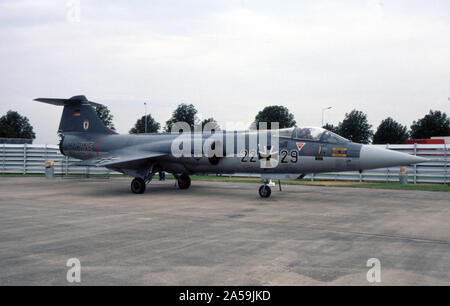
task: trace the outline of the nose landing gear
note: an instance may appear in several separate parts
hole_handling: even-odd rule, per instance
[[[270,197],[271,193],[271,188],[266,184],[262,185],[259,189],[259,194],[262,198],[266,198]]]

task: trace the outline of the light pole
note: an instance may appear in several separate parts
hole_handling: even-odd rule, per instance
[[[147,104],[148,103],[144,102],[145,110],[144,123],[145,121],[145,132],[143,133],[147,133]]]
[[[328,110],[332,108],[331,106],[329,107],[323,108],[322,111],[322,123],[321,127],[325,126],[324,125],[324,114],[325,110]]]

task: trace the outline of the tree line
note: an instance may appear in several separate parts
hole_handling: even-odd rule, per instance
[[[344,119],[337,125],[327,124],[322,127],[354,142],[362,143],[366,144],[370,143],[377,144],[403,144],[408,138],[417,139],[425,139],[435,136],[450,136],[450,119],[444,112],[431,110],[428,114],[412,123],[410,130],[390,117],[383,119],[374,133],[366,115],[363,111],[353,110],[349,113],[346,113]],[[279,128],[287,128],[295,126],[296,122],[293,115],[286,107],[279,105],[268,106],[258,112],[250,128],[256,129],[260,122],[267,122],[267,128],[271,128],[271,122],[279,122]],[[171,118],[167,121],[164,130],[166,132],[170,132],[172,125],[176,122],[187,122],[193,130],[195,125],[201,123],[202,127],[207,123],[211,122],[215,124],[216,130],[220,130],[218,123],[211,117],[200,122],[196,116],[197,112],[193,104],[180,104],[174,111]],[[147,132],[153,133],[160,131],[160,124],[155,121],[151,115],[147,115]],[[145,124],[145,115],[142,118],[138,119],[135,125],[130,131],[130,133],[143,133]]]
[[[393,118],[389,117],[381,121],[375,132],[372,129],[372,125],[368,124],[367,114],[357,110],[353,110],[349,113],[346,112],[344,120],[337,125],[327,124],[322,128],[324,128],[340,135],[354,142],[380,144],[403,144],[408,139],[427,139],[436,136],[450,136],[450,120],[444,112],[432,110],[422,118],[412,122],[410,129],[394,120]]]
[[[409,138],[416,139],[425,139],[435,136],[450,136],[450,119],[444,112],[432,110],[422,118],[412,122],[410,129],[389,117],[382,121],[374,132],[366,115],[363,111],[353,110],[345,115],[344,119],[336,125],[327,124],[322,127],[355,142],[362,143],[387,144],[402,144]],[[36,135],[27,117],[21,116],[18,112],[10,110],[4,116],[0,117],[0,137],[9,138],[22,138],[35,139]],[[171,117],[166,121],[162,131],[169,132],[175,122],[187,122],[193,131],[195,126],[201,125],[202,129],[208,122],[214,131],[222,129],[213,117],[201,120],[197,116],[198,111],[193,104],[180,103],[172,113]],[[271,128],[271,122],[279,122],[279,128],[289,128],[297,125],[292,113],[285,107],[278,104],[266,107],[257,113],[250,129],[257,129],[260,122],[268,122],[267,128]],[[161,129],[161,125],[149,114],[138,119],[129,131],[130,134],[145,133],[158,133]],[[107,127],[114,130],[113,117],[108,107],[102,105],[95,107],[98,116]]]
[[[220,130],[220,127],[215,119],[211,117],[203,120],[200,120],[197,115],[198,111],[193,104],[189,104],[181,103],[173,112],[171,117],[167,120],[165,126],[163,130],[165,132],[171,132],[172,127],[174,123],[181,122],[185,122],[194,130],[195,126],[201,124],[202,129],[209,122],[212,129],[216,130]],[[138,119],[133,127],[129,131],[130,134],[143,133],[155,133],[159,132],[161,127],[160,123],[156,122],[152,116],[149,114]],[[147,121],[147,128],[145,131],[145,121]]]

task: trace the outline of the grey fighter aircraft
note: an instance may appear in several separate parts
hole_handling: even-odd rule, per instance
[[[210,173],[215,174],[249,173],[260,174],[264,183],[259,189],[259,195],[265,198],[270,196],[271,190],[267,183],[271,179],[294,179],[301,178],[310,173],[352,171],[414,164],[426,161],[424,158],[367,145],[355,143],[322,128],[304,127],[297,127],[285,129],[250,131],[213,131],[174,133],[120,135],[106,127],[98,117],[93,107],[100,105],[87,100],[85,96],[75,96],[69,99],[39,98],[34,100],[55,105],[64,106],[59,130],[63,135],[60,145],[61,154],[82,160],[77,164],[82,166],[105,167],[132,176],[131,189],[133,193],[143,193],[156,172],[165,171],[174,175],[180,189],[188,189],[191,184],[189,175]]]

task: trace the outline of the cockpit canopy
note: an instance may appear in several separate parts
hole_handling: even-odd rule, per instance
[[[314,141],[328,143],[345,143],[350,141],[338,135],[325,129],[316,127],[293,127],[291,128],[279,129],[279,136],[282,138],[289,138],[297,140],[301,140]]]

